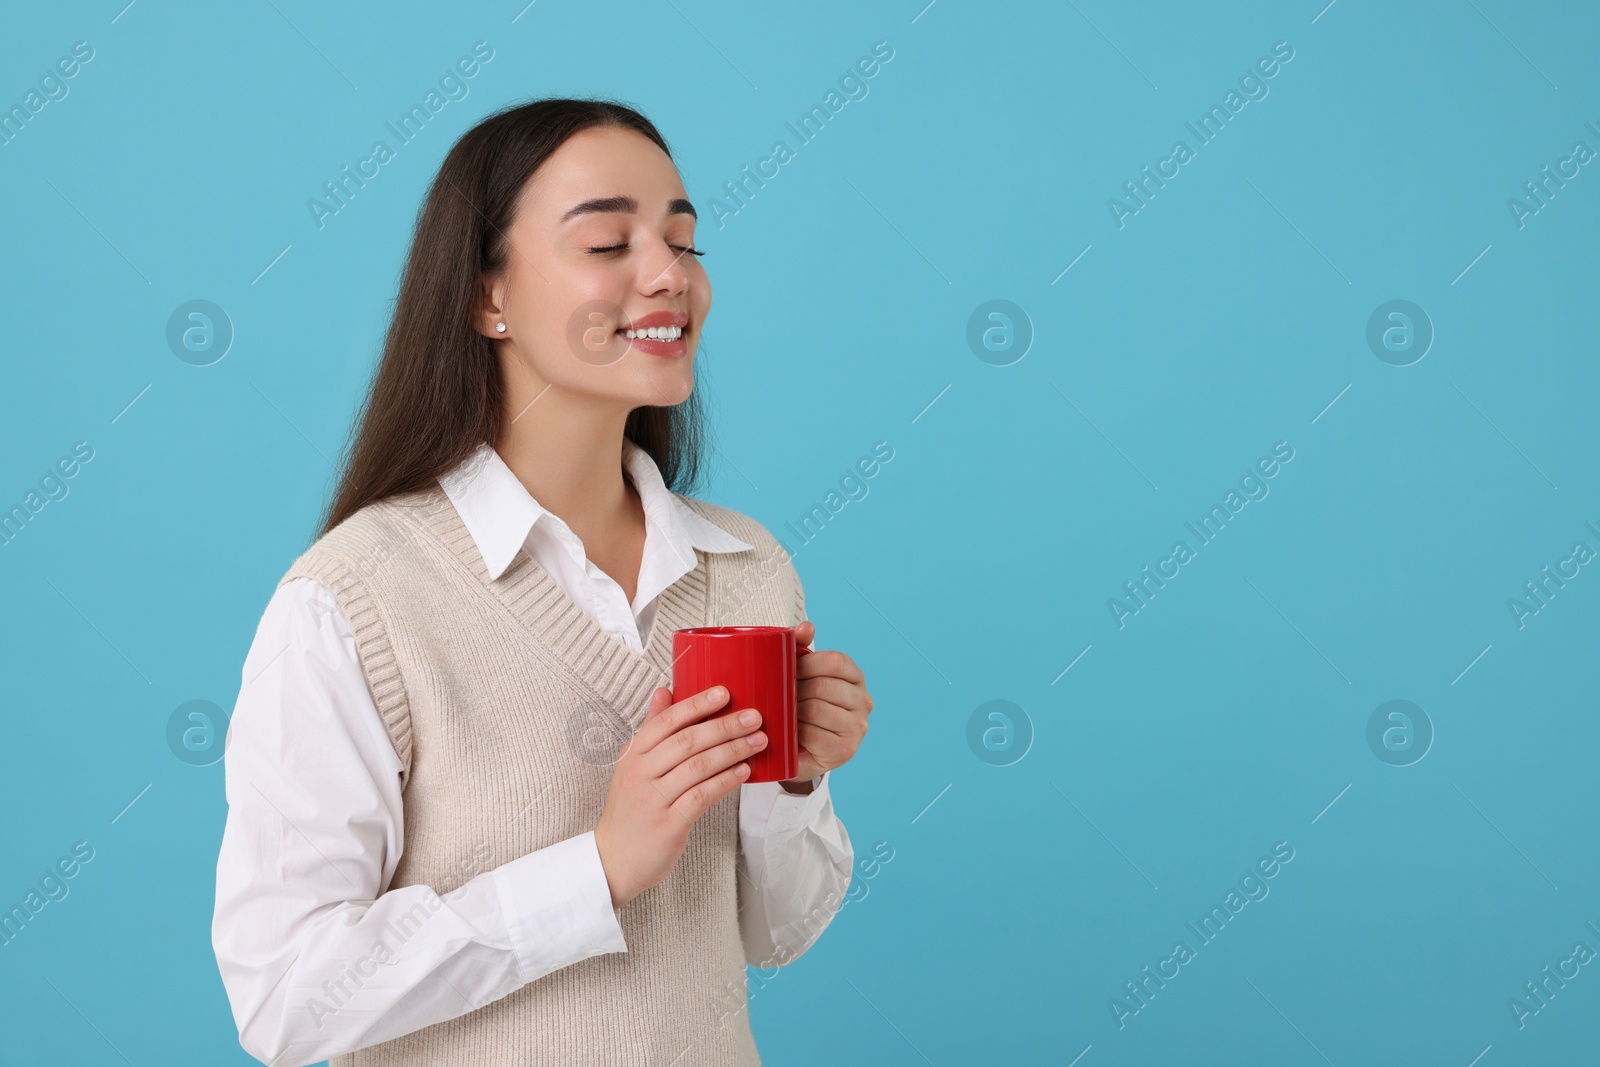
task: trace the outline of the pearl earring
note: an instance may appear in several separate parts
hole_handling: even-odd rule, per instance
[[[506,324],[503,322],[498,322],[496,325],[496,332],[500,333],[504,333],[506,330]]]

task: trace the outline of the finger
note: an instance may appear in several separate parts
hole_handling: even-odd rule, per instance
[[[652,694],[646,717],[647,720],[663,711],[673,703],[671,690],[665,687],[657,687]]]
[[[859,666],[846,654],[837,650],[821,650],[799,657],[797,664],[797,677],[801,679],[815,677],[836,677],[858,685],[864,683],[864,675]]]
[[[734,713],[719,713],[704,721],[692,723],[661,741],[643,757],[641,766],[651,778],[664,778],[684,762],[718,745],[750,734],[761,727],[761,714],[754,709],[746,708]],[[746,715],[752,715],[752,721],[746,721]]]
[[[672,704],[672,696],[670,688],[657,687],[652,693],[645,719],[647,724]],[[619,757],[642,751],[642,739],[645,730],[641,728],[628,738]]]
[[[865,714],[871,710],[873,703],[870,696],[863,687],[832,676],[821,676],[802,680],[799,685],[798,695],[802,703],[808,700],[822,700],[847,710]]]
[[[798,725],[797,740],[803,746],[816,750],[819,746],[824,749],[834,744],[853,742],[860,731],[860,726],[853,720],[829,724],[823,724],[808,720]]]
[[[636,734],[635,750],[641,752],[649,752],[665,738],[690,723],[704,718],[722,707],[729,700],[726,687],[715,686],[670,705],[659,713],[649,717]]]
[[[796,627],[796,636],[797,644],[802,645],[810,645],[815,635],[815,626],[813,622],[809,620],[805,620]]]
[[[798,769],[795,779],[805,781],[813,779],[821,775],[831,768],[823,765],[812,753],[802,747],[799,753]]]
[[[674,803],[692,789],[765,748],[768,743],[764,730],[734,738],[689,756],[660,778],[661,790]]]
[[[672,810],[690,822],[696,820],[712,806],[741,785],[748,775],[748,764],[738,763],[717,775],[690,788],[673,805]]]
[[[851,752],[858,743],[856,736],[852,734],[843,734],[805,724],[800,727],[797,736],[799,746],[812,754],[820,762],[831,767],[839,755]]]

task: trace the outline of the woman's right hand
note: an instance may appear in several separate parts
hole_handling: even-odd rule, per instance
[[[760,727],[760,713],[748,708],[738,714],[707,718],[727,703],[727,691],[719,685],[674,704],[670,690],[660,686],[653,692],[646,718],[615,765],[607,798],[594,835],[615,908],[669,877],[687,842],[693,823],[715,803],[734,790],[748,777],[749,766],[741,762],[764,747],[768,739]]]

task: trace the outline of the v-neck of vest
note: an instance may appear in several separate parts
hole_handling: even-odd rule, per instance
[[[561,662],[565,664],[633,730],[643,723],[654,687],[671,686],[672,634],[677,629],[707,625],[708,583],[708,554],[696,549],[696,566],[659,594],[655,618],[642,655],[615,638],[575,602],[523,547],[499,578],[490,580],[483,558],[453,503],[437,484],[422,500],[422,511],[438,537],[479,582]]]

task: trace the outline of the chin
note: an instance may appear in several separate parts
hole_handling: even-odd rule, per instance
[[[692,395],[694,384],[692,375],[678,374],[658,376],[653,383],[653,388],[648,390],[655,399],[644,402],[657,406],[675,406],[684,402]]]

